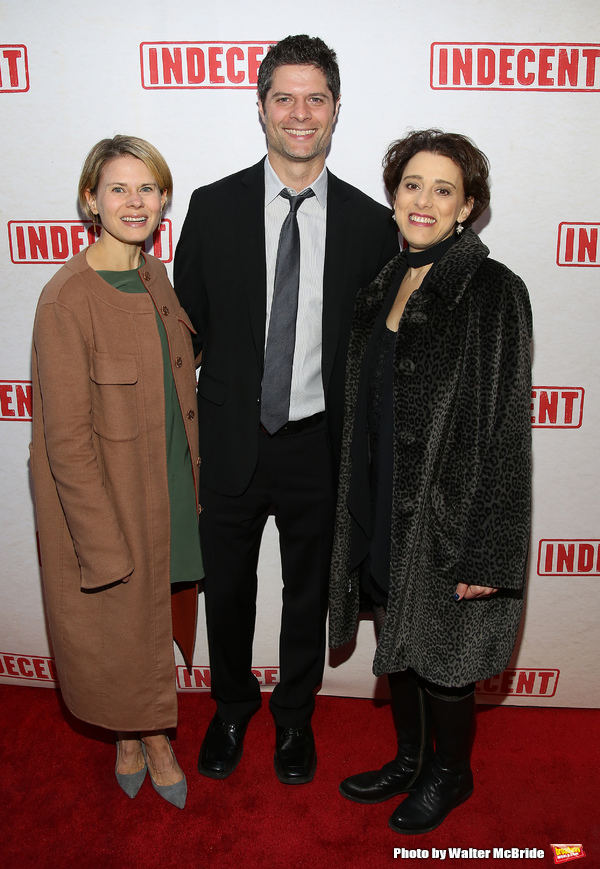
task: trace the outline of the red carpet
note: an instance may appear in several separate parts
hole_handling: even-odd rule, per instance
[[[280,785],[273,771],[274,726],[265,702],[248,729],[241,766],[224,782],[200,777],[195,770],[199,743],[215,707],[207,694],[180,695],[180,724],[174,748],[188,779],[188,803],[182,812],[158,798],[147,779],[137,798],[131,801],[118,789],[114,775],[115,751],[106,734],[75,721],[66,713],[55,690],[0,685],[0,723],[3,735],[0,756],[0,865],[3,869],[89,867],[124,869],[183,867],[313,869],[394,866],[554,866],[551,844],[582,844],[586,857],[568,865],[591,869],[600,866],[600,810],[596,796],[600,754],[600,711],[478,706],[476,739],[473,756],[475,794],[431,834],[406,838],[391,832],[386,822],[397,801],[367,807],[342,799],[336,786],[347,775],[381,765],[393,752],[394,735],[388,706],[365,700],[319,697],[313,722],[320,761],[313,783],[296,787]],[[490,849],[490,856],[433,858],[433,849]],[[493,848],[543,850],[544,857],[493,857]],[[394,848],[428,850],[428,857],[394,855]]]

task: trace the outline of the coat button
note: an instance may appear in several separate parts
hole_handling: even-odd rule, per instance
[[[148,281],[150,280],[151,276],[149,271],[148,270],[144,270],[141,274],[143,280]]]
[[[195,411],[192,409],[187,412],[187,417],[189,420],[193,420],[195,417]]]
[[[199,503],[198,508],[198,514],[200,514],[203,510],[202,504],[201,506]]]
[[[178,369],[179,368],[183,365],[183,361],[181,357],[177,357],[175,361],[175,365]]]
[[[166,316],[170,315],[169,314],[169,310],[167,306],[165,305],[163,305],[161,309],[162,313]]]
[[[196,460],[196,464],[199,468],[200,467],[202,462],[201,457],[198,457]]]
[[[412,360],[408,359],[402,359],[399,364],[399,369],[400,373],[407,374],[413,374],[415,370],[415,364]]]

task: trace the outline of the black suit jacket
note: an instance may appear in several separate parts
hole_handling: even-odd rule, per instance
[[[240,495],[246,488],[257,464],[261,389],[265,340],[266,280],[264,207],[264,162],[194,191],[175,255],[174,280],[176,293],[197,331],[195,349],[203,354],[198,386],[201,471],[202,485],[226,495]],[[358,289],[369,284],[387,262],[398,253],[398,238],[389,210],[328,172],[327,228],[324,273],[322,370],[333,471],[337,475],[342,427],[345,362],[354,300]]]

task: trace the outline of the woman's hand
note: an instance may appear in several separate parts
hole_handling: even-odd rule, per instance
[[[454,600],[457,601],[464,599],[468,600],[482,598],[490,596],[496,593],[499,589],[478,585],[468,585],[465,583],[458,583],[456,589]]]

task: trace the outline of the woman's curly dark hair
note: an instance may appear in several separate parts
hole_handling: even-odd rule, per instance
[[[384,171],[383,176],[386,189],[392,200],[400,183],[405,167],[412,157],[423,151],[441,155],[450,158],[461,170],[465,195],[465,199],[473,198],[473,207],[470,214],[463,224],[466,227],[474,223],[490,204],[490,191],[488,182],[489,172],[489,162],[487,158],[468,137],[457,133],[447,133],[435,128],[413,132],[391,144],[383,160]]]

